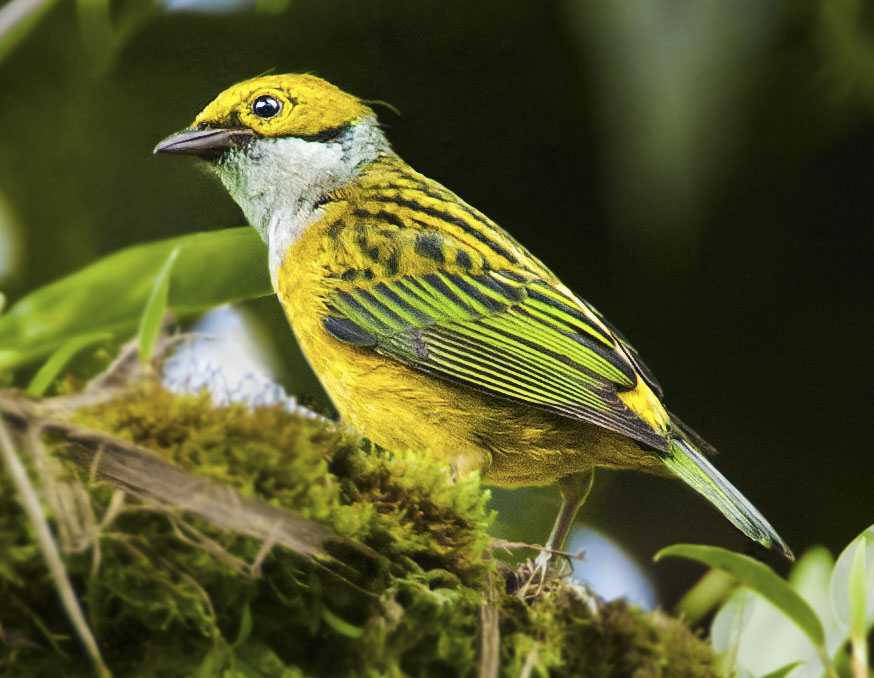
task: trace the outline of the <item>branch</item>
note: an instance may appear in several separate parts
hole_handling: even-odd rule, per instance
[[[58,436],[67,443],[63,448],[67,458],[80,466],[91,469],[92,475],[134,496],[195,514],[222,528],[287,548],[303,556],[312,557],[322,553],[324,544],[329,540],[342,541],[340,537],[325,527],[305,519],[290,511],[273,505],[264,500],[244,495],[235,489],[189,472],[168,462],[150,450],[101,431],[89,430],[60,419],[46,417],[40,404],[13,392],[0,392],[0,413],[20,428],[37,427],[41,432]],[[63,409],[53,404],[51,410]]]

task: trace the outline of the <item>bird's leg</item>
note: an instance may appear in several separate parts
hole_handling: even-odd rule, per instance
[[[587,497],[592,487],[594,479],[594,468],[587,471],[570,475],[560,478],[558,483],[562,498],[562,505],[545,548],[536,559],[529,578],[516,595],[525,599],[533,585],[537,594],[547,579],[547,572],[554,558],[562,557],[554,552],[563,550],[576,515]]]
[[[587,471],[566,476],[559,479],[558,484],[562,499],[562,504],[546,546],[546,550],[542,552],[538,558],[538,564],[550,562],[554,551],[564,550],[570,530],[579,510],[585,501],[593,485],[594,477],[594,468]]]

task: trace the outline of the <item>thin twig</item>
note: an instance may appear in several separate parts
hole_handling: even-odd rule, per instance
[[[498,678],[500,667],[500,645],[499,612],[497,605],[497,591],[494,574],[489,574],[485,595],[479,611],[480,623],[480,635],[479,678]]]
[[[249,576],[251,571],[248,563],[241,559],[234,556],[217,542],[184,521],[169,508],[154,507],[157,511],[167,517],[177,538],[184,543],[208,552],[218,560],[228,565],[241,575]]]
[[[41,439],[39,426],[31,426],[27,432],[25,449],[29,452],[38,476],[42,496],[55,520],[61,552],[66,554],[83,552],[97,544],[99,535],[96,519],[89,495],[80,482],[71,480],[69,470],[65,470],[60,461],[47,453]]]
[[[563,550],[552,549],[536,544],[531,544],[524,542],[509,541],[504,539],[495,538],[490,541],[491,549],[501,549],[508,553],[515,549],[528,550],[536,550],[542,555],[559,556],[569,561],[578,560],[584,560],[585,556],[585,550],[580,550],[575,553],[571,553]]]
[[[92,565],[90,574],[91,580],[96,579],[100,568],[102,552],[99,535],[107,531],[121,511],[125,500],[125,494],[119,490],[115,490],[109,504],[96,528],[96,533],[99,537],[94,539],[93,546]]]
[[[519,674],[519,678],[530,678],[532,672],[539,654],[540,645],[535,642],[526,656],[525,662]]]
[[[25,469],[16,453],[11,435],[4,421],[0,417],[0,455],[8,470],[13,483],[20,495],[21,502],[34,528],[40,548],[45,559],[64,608],[76,632],[79,636],[101,677],[107,677],[111,675],[103,660],[95,639],[86,621],[79,604],[38,499],[37,493],[32,485]]]

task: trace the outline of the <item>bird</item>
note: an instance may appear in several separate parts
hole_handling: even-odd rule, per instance
[[[544,553],[561,553],[599,467],[677,476],[712,503],[747,537],[792,559],[792,551],[760,513],[710,462],[713,448],[665,407],[662,388],[624,335],[506,231],[443,185],[415,171],[393,150],[369,103],[312,74],[272,74],[249,79],[225,89],[198,114],[190,127],[159,142],[154,153],[194,155],[209,165],[267,245],[271,282],[300,346],[344,422],[383,448],[427,450],[459,476],[477,470],[485,484],[512,487],[557,484],[563,500]]]

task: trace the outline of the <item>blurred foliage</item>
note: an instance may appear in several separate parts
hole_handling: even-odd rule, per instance
[[[714,649],[721,654],[723,675],[754,676],[789,675],[798,678],[813,676],[867,676],[871,670],[866,637],[874,625],[874,566],[870,565],[874,550],[874,526],[871,526],[845,547],[836,562],[827,549],[816,547],[805,552],[791,571],[786,582],[778,577],[767,567],[742,555],[711,547],[678,545],[665,548],[658,556],[679,556],[699,561],[731,574],[741,586],[721,604],[711,623],[710,636]],[[712,598],[710,602],[715,605],[720,598]]]
[[[210,233],[194,234],[124,250],[36,291],[18,303],[0,319],[0,369],[16,368],[31,363],[79,338],[109,333],[125,340],[139,324],[151,330],[153,343],[166,308],[171,308],[180,316],[202,312],[220,304],[271,294],[271,289],[266,264],[266,248],[255,231],[247,227]],[[170,268],[178,257],[179,264]]]
[[[3,378],[25,386],[48,354],[62,357],[108,330],[119,340],[132,334],[172,241],[126,251],[20,303],[25,295],[126,246],[245,223],[219,184],[188,162],[152,158],[149,149],[169,132],[186,126],[201,107],[228,84],[267,70],[314,72],[365,98],[387,100],[404,115],[379,110],[394,146],[414,167],[449,186],[507,228],[629,335],[667,388],[669,405],[725,453],[719,467],[758,505],[796,549],[819,541],[836,550],[870,521],[869,478],[874,392],[874,268],[870,267],[870,184],[874,164],[874,11],[861,0],[745,0],[733,3],[663,0],[555,0],[550,2],[427,0],[408,6],[385,0],[216,2],[124,0],[10,0],[0,10],[0,199],[0,278],[7,309],[0,328],[0,354],[20,369]],[[743,544],[715,512],[701,512],[697,497],[647,477],[604,473],[587,505],[586,519],[629,545],[640,560],[676,539]],[[253,232],[246,247],[213,250],[210,238],[181,250],[168,287],[168,307],[193,311],[264,292],[268,283]],[[292,391],[322,399],[273,302],[248,307],[285,361],[280,375]],[[495,493],[507,537],[541,539],[553,510],[534,516],[529,507],[558,501],[550,495],[527,490]],[[57,341],[11,331],[31,311]],[[669,600],[684,587],[682,570],[658,576]]]
[[[666,556],[685,558],[703,563],[730,574],[739,582],[760,594],[794,622],[813,644],[819,654],[824,658],[823,665],[829,668],[829,661],[825,651],[825,634],[822,624],[813,610],[801,596],[770,569],[765,565],[749,557],[719,548],[699,545],[678,544],[663,549],[656,556],[656,561]]]

